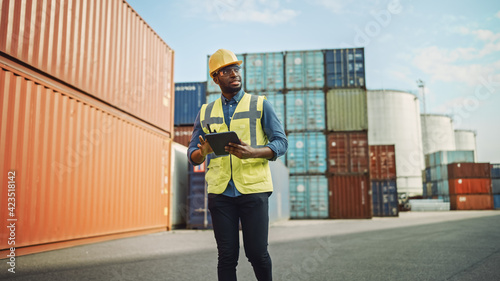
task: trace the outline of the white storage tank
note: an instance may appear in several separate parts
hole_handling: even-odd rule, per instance
[[[477,160],[476,149],[476,132],[472,130],[455,130],[454,134],[455,138],[455,142],[456,150],[474,151],[474,162],[478,161]]]
[[[418,98],[414,95],[410,93],[396,90],[369,90],[367,94],[368,100],[368,136],[369,145],[395,145],[397,184],[398,193],[405,193],[410,196],[415,196],[422,195],[423,190],[422,179],[422,170],[424,169],[420,117],[420,107]]]
[[[455,141],[455,137],[452,120],[449,116],[445,115],[435,114],[422,114],[421,116],[423,149],[424,155],[432,153],[439,151],[451,151],[456,150]]]

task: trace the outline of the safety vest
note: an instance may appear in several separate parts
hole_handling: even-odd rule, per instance
[[[259,158],[241,159],[233,155],[219,156],[212,154],[210,162],[208,166],[205,178],[208,186],[208,193],[220,194],[224,192],[232,176],[236,188],[243,194],[247,194],[264,192],[268,192],[273,190],[271,174],[267,159]],[[239,138],[244,142],[255,148],[262,147],[268,143],[268,139],[262,127],[261,122],[263,107],[264,96],[256,96],[245,93],[236,108],[230,122],[230,131],[235,131]],[[220,98],[211,103],[203,105],[200,110],[200,122],[204,132],[208,134],[207,124],[210,124],[210,129],[219,133],[229,131],[224,119],[222,104],[222,99]]]

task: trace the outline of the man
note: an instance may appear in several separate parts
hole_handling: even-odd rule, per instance
[[[208,154],[210,159],[205,176],[208,188],[208,206],[211,213],[214,232],[218,250],[218,280],[236,280],[236,269],[239,253],[239,222],[241,221],[245,254],[253,267],[257,280],[272,280],[272,270],[271,259],[267,250],[269,218],[268,213],[268,199],[273,189],[268,160],[274,161],[286,152],[288,144],[283,128],[269,102],[262,96],[256,96],[245,93],[242,88],[241,62],[231,51],[219,49],[209,58],[209,70],[214,82],[219,85],[222,93],[220,98],[213,102],[202,106],[194,124],[194,128],[188,151],[188,159],[194,166],[204,162]],[[211,146],[205,139],[205,134],[209,133],[209,129],[215,132],[235,131],[240,139],[242,145],[230,143],[225,148],[229,155],[219,157],[213,154]]]

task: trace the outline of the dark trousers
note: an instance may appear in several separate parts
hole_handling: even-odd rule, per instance
[[[230,197],[222,195],[208,194],[208,206],[211,213],[214,232],[218,250],[218,280],[223,281],[228,281],[237,280],[236,275],[236,267],[238,262],[239,252],[239,221],[241,220],[244,248],[246,256],[251,264],[258,281],[268,280],[272,280],[272,263],[267,249],[268,243],[268,227],[269,223],[268,206],[268,200],[270,193],[265,193],[247,194],[236,197]]]

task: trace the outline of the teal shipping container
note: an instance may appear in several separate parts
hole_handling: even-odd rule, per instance
[[[448,179],[444,179],[446,180],[441,180],[437,181],[437,193],[432,195],[445,196],[449,196],[449,184]]]
[[[284,88],[284,57],[282,52],[277,52],[275,53],[259,53],[247,54],[245,55],[244,70],[245,90],[249,92],[258,91],[262,91],[279,90]]]
[[[221,93],[220,92],[218,93],[211,93],[207,95],[207,101],[206,99],[207,104],[212,102],[216,100],[221,97]]]
[[[324,93],[319,90],[310,90],[306,91],[291,91],[286,94],[286,130],[289,131],[315,131],[313,130],[321,131],[325,129],[325,105]]]
[[[286,89],[300,89],[323,88],[325,83],[324,78],[324,56],[322,50],[308,51],[290,51],[285,53],[285,73]]]
[[[326,138],[324,134],[319,132],[308,132],[304,133],[290,133],[288,136],[288,144],[289,142],[287,153],[287,165],[290,171],[290,174],[322,173],[326,173]]]
[[[290,176],[290,218],[295,219],[317,219],[328,218],[329,214],[328,202],[329,198],[328,191],[328,179],[324,176]]]
[[[260,92],[259,95],[264,95],[271,104],[279,120],[283,126],[283,129],[285,126],[285,109],[284,100],[285,102],[284,94],[280,91],[274,91],[276,92],[270,91],[272,92]]]
[[[426,167],[432,167],[440,165],[444,165],[454,163],[474,163],[474,151],[438,151],[433,153],[425,155],[426,161]]]
[[[429,168],[430,172],[430,177],[431,181],[437,181],[444,180],[448,180],[448,166],[446,165],[438,165],[440,166],[436,166]]]

